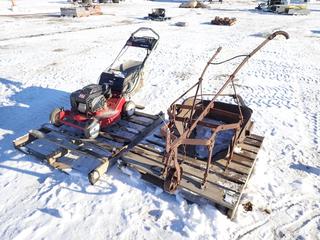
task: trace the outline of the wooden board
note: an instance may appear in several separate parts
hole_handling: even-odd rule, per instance
[[[178,154],[178,160],[182,162],[181,166],[183,170],[183,174],[179,189],[186,198],[191,201],[195,201],[195,199],[204,198],[213,204],[217,204],[226,208],[229,217],[233,218],[236,212],[244,189],[249,179],[255,164],[258,152],[263,141],[263,137],[252,134],[246,137],[243,143],[239,144],[241,151],[235,152],[231,161],[227,168],[227,159],[222,159],[216,160],[211,163],[210,169],[210,173],[207,179],[208,181],[205,189],[200,188],[206,166],[206,162],[202,160],[196,159],[186,155]],[[161,174],[163,167],[162,160],[163,148],[165,144],[158,134],[159,130],[157,128],[152,135],[150,135],[143,141],[121,157],[124,163],[128,166],[136,169],[142,174],[142,178],[147,181],[157,185],[162,188],[163,186],[164,178]]]
[[[102,15],[101,7],[98,5],[93,5],[91,6],[82,6],[66,7],[60,8],[61,16],[64,17],[86,17],[92,15]]]

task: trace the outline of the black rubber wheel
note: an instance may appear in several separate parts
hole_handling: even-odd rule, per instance
[[[60,126],[63,124],[60,122],[60,116],[59,116],[61,111],[63,111],[59,108],[55,108],[51,113],[49,118],[50,122],[51,123],[55,126],[59,127]]]
[[[90,139],[94,139],[98,137],[99,135],[100,130],[100,126],[99,122],[95,119],[87,122],[85,127],[84,130],[84,134],[86,138]]]
[[[122,112],[122,116],[127,118],[132,116],[135,112],[136,106],[134,102],[132,101],[127,101],[124,106]]]

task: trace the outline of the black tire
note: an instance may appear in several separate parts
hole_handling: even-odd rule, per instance
[[[134,102],[132,101],[127,101],[123,107],[122,114],[123,117],[128,118],[132,116],[134,114],[135,110],[136,107]]]
[[[51,123],[55,126],[59,127],[60,126],[63,124],[60,122],[60,118],[59,115],[62,110],[59,108],[55,108],[51,113],[49,118],[50,122]]]
[[[100,126],[99,122],[95,119],[90,121],[88,121],[85,126],[84,131],[85,138],[92,139],[98,138],[100,130]]]

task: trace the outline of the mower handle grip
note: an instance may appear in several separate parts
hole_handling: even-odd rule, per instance
[[[150,31],[155,35],[157,40],[161,39],[160,38],[159,34],[155,32],[152,28],[144,27],[142,27],[138,29],[130,35],[133,37],[134,37],[134,35],[141,31]]]
[[[277,35],[281,35],[285,37],[287,39],[289,39],[289,34],[287,32],[283,31],[277,31],[268,36],[269,41],[270,40],[274,39]]]

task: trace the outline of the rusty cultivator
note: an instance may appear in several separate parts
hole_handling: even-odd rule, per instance
[[[174,192],[177,188],[180,182],[183,171],[178,159],[179,148],[183,147],[184,155],[188,145],[195,146],[205,146],[209,153],[207,159],[206,168],[204,172],[201,187],[205,188],[213,155],[213,148],[215,144],[217,136],[220,132],[228,130],[233,130],[234,134],[228,147],[227,156],[227,163],[224,169],[227,169],[229,164],[232,160],[235,146],[243,141],[250,133],[253,123],[251,120],[252,110],[245,105],[241,97],[237,95],[234,80],[236,75],[247,61],[268,42],[278,35],[282,35],[289,39],[288,33],[281,31],[277,31],[271,35],[257,47],[249,55],[240,55],[222,62],[221,63],[227,62],[239,57],[244,57],[243,60],[229,77],[219,91],[215,94],[202,94],[202,85],[204,76],[209,66],[220,64],[212,62],[223,48],[218,48],[205,67],[197,83],[190,88],[186,92],[173,102],[168,110],[169,120],[169,124],[164,126],[162,131],[166,139],[166,147],[163,159],[164,166],[163,173],[165,177],[164,185],[164,189],[169,192]],[[224,96],[223,91],[228,85],[232,85],[233,94],[228,96],[233,98],[236,104],[225,103],[216,101],[219,96]],[[195,131],[198,126],[204,126],[211,129],[211,134],[205,139],[200,139],[195,137]],[[195,88],[195,95],[186,99],[180,105],[178,102]],[[207,96],[212,96],[211,100],[203,100]],[[209,122],[205,119],[214,120]]]
[[[142,178],[163,188],[166,192],[173,193],[178,189],[185,198],[193,202],[198,202],[200,198],[204,198],[215,204],[225,207],[228,211],[228,217],[233,218],[238,206],[244,188],[251,174],[259,150],[263,141],[263,137],[251,133],[253,123],[251,119],[253,110],[246,106],[242,98],[237,94],[234,82],[235,76],[249,59],[266,44],[280,34],[288,39],[288,33],[281,31],[277,31],[272,34],[249,54],[237,56],[221,62],[213,62],[221,50],[220,46],[206,65],[197,83],[195,84],[170,105],[168,111],[169,121],[122,157],[125,164],[136,169],[142,174]],[[202,90],[203,80],[206,72],[210,65],[218,65],[243,56],[242,61],[216,93],[205,94]],[[227,86],[231,86],[232,94],[223,94]],[[226,100],[231,98],[235,103],[218,101],[219,97]]]

